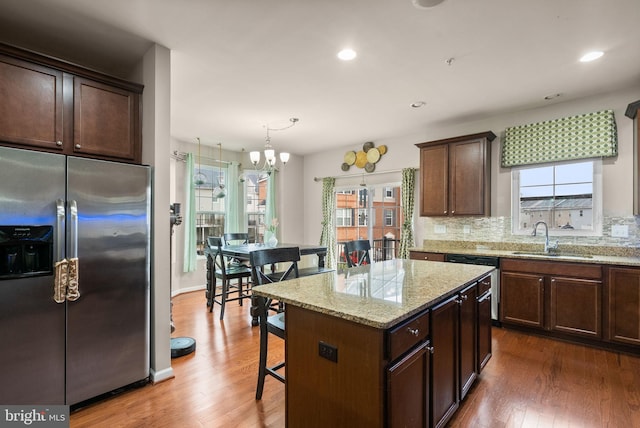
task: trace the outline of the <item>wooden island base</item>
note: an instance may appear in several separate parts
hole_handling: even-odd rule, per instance
[[[254,293],[278,299],[286,303],[285,375],[286,379],[286,427],[442,427],[450,420],[491,355],[490,287],[493,268],[468,265],[462,266],[438,262],[397,260],[378,263],[368,267],[351,269],[346,273],[322,274],[254,288]]]
[[[384,419],[383,405],[384,399],[384,370],[386,363],[383,353],[384,335],[382,330],[289,305],[286,308],[287,335],[286,350],[286,419],[288,427],[298,427],[321,426],[325,427],[352,426],[382,427]],[[320,342],[336,349],[336,362],[320,356]]]

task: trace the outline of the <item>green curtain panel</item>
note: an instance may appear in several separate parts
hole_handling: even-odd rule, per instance
[[[415,168],[406,168],[402,170],[401,198],[403,219],[400,241],[398,257],[404,259],[409,259],[409,249],[414,246],[413,221],[415,194]]]
[[[273,171],[269,176],[267,180],[266,209],[265,207],[265,226],[268,227],[272,225],[272,221],[277,218],[276,195],[276,175],[277,171]],[[275,234],[278,239],[280,239],[280,235],[279,232],[280,228],[278,227]]]
[[[327,253],[325,261],[325,267],[334,269],[336,266],[336,256],[335,258],[336,241],[334,219],[334,215],[336,207],[334,192],[335,182],[335,178],[331,177],[323,178],[322,203],[322,216],[323,214],[322,227],[320,241],[320,245],[327,247]]]
[[[186,158],[185,186],[186,204],[183,211],[184,212],[183,221],[183,230],[185,231],[184,240],[184,249],[183,272],[192,272],[196,271],[196,214],[195,189],[193,181],[194,171],[194,161],[192,153],[187,153]]]
[[[617,130],[613,110],[605,110],[597,112],[507,128],[502,150],[502,166],[506,167],[599,157],[612,157],[617,156]]]
[[[241,196],[239,178],[239,164],[236,162],[231,162],[227,167],[225,209],[226,207],[225,220],[225,232],[233,233],[246,232],[246,221],[244,223],[240,209],[242,203]]]

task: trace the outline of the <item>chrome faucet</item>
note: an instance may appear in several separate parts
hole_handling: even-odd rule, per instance
[[[533,229],[532,236],[536,236],[537,234],[537,229],[540,224],[544,225],[545,229],[545,236],[544,253],[548,253],[552,251],[557,251],[558,247],[559,241],[556,241],[555,244],[550,244],[549,239],[548,229],[548,225],[543,221],[540,221],[536,222]]]

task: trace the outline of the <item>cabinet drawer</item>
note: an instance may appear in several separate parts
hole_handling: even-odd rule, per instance
[[[517,259],[501,258],[501,270],[523,273],[530,273],[542,275],[553,275],[567,277],[573,277],[577,278],[598,280],[602,279],[602,269],[601,265],[595,264],[589,264],[554,261],[538,261],[522,259]]]
[[[420,342],[427,339],[429,330],[429,311],[425,311],[389,331],[388,338],[388,353],[390,362],[395,360]]]
[[[487,275],[487,276],[481,279],[478,283],[478,296],[482,296],[483,294],[491,289],[491,275]]]
[[[426,252],[416,251],[410,251],[410,259],[415,260],[419,260],[436,261],[445,262],[445,254],[441,253]]]

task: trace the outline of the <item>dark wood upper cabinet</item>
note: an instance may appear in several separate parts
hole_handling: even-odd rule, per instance
[[[116,78],[48,57],[0,44],[0,144],[7,146],[133,163],[140,163],[142,154],[141,113],[141,97],[143,86]]]
[[[76,77],[74,81],[74,130],[73,147],[74,153],[93,155],[110,158],[119,158],[134,161],[139,157],[140,147],[139,131],[138,127],[139,119],[139,97],[135,93],[82,78]]]
[[[490,215],[490,156],[491,142],[497,137],[490,131],[486,132],[416,144],[420,149],[420,175],[421,193],[420,198],[421,216],[468,216],[473,215],[486,216]]]
[[[624,115],[626,116],[634,121],[634,148],[633,155],[634,159],[633,180],[633,215],[640,215],[640,157],[638,149],[640,148],[640,119],[638,114],[640,111],[640,100],[638,100],[629,104],[628,105]]]
[[[61,71],[6,56],[0,54],[0,141],[61,151],[64,137],[63,120],[63,75]]]

